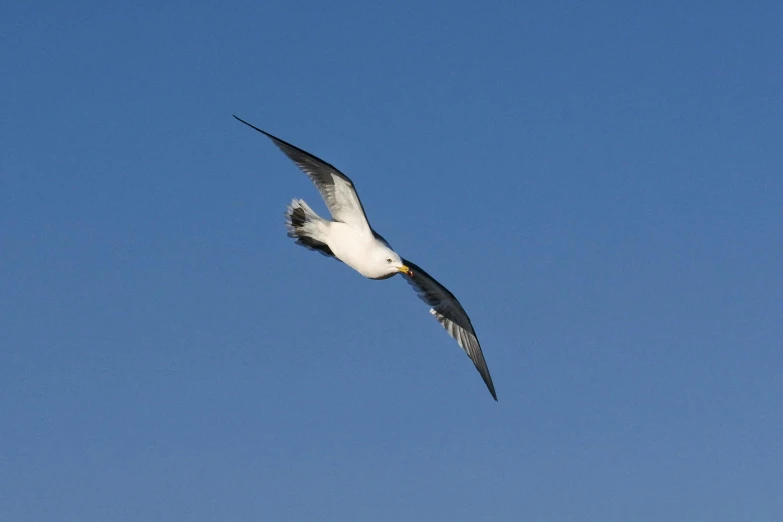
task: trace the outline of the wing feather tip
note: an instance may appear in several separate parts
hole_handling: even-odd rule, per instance
[[[493,385],[489,384],[488,383],[488,388],[495,402],[498,402],[498,400],[496,392]]]

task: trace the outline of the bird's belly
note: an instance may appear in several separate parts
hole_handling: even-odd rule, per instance
[[[369,239],[344,223],[336,222],[332,222],[330,225],[327,244],[337,258],[364,276],[369,278],[376,279],[385,274],[378,273],[372,263],[368,263],[366,254],[371,246],[373,239]]]

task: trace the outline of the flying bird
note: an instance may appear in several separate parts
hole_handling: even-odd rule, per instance
[[[371,227],[352,181],[335,167],[313,155],[233,115],[237,120],[265,135],[310,178],[322,196],[333,219],[329,220],[320,217],[302,199],[294,199],[287,208],[286,223],[288,234],[298,244],[328,257],[336,258],[370,279],[386,279],[400,273],[415,290],[420,298],[431,307],[430,312],[471,359],[496,402],[497,395],[477,337],[468,315],[453,294],[417,265],[400,257],[391,247],[388,242]]]

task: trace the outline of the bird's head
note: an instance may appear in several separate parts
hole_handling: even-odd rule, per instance
[[[405,265],[399,254],[388,248],[383,248],[378,251],[375,259],[378,266],[384,274],[383,278],[388,278],[398,273],[402,273],[409,276],[413,275],[412,269]]]

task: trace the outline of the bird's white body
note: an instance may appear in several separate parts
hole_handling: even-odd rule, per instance
[[[371,279],[382,279],[390,277],[398,272],[397,267],[391,265],[385,260],[399,257],[374,237],[357,231],[350,226],[344,223],[332,221],[322,223],[322,229],[325,229],[324,240],[337,258],[364,276]]]

